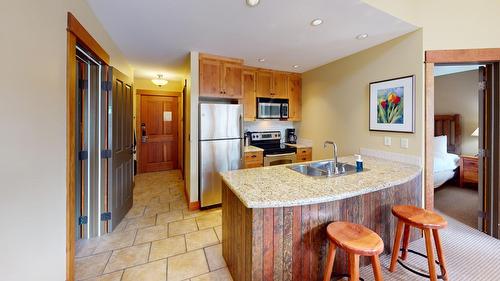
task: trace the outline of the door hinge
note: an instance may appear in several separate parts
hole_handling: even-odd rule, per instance
[[[111,212],[104,212],[106,213],[102,213],[101,216],[101,221],[107,221],[111,220]]]
[[[111,91],[112,89],[112,85],[111,81],[102,81],[101,84],[101,90],[104,91]]]
[[[101,153],[101,158],[107,159],[112,157],[112,151],[110,150],[103,150]]]
[[[482,211],[478,211],[478,217],[481,218],[486,219],[484,220],[489,220],[490,218],[489,214],[486,214],[488,213]]]
[[[79,79],[78,82],[78,87],[80,90],[84,90],[88,89],[88,80],[84,79]]]
[[[486,81],[482,81],[478,82],[479,91],[480,90],[486,90],[487,85],[486,87]]]
[[[83,161],[83,160],[87,160],[88,158],[88,151],[80,151],[78,154],[78,160]]]
[[[88,217],[86,216],[80,216],[78,219],[78,223],[79,225],[83,225],[88,223]]]

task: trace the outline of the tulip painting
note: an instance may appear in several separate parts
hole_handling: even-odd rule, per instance
[[[370,131],[379,131],[396,132],[415,133],[415,124],[415,75],[403,77],[379,81],[370,83],[369,88],[369,127]]]
[[[378,103],[377,110],[377,123],[382,124],[404,124],[404,87],[396,87],[394,88],[379,89],[377,92],[377,99]]]

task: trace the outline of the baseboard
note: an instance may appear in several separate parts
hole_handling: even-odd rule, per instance
[[[198,201],[194,201],[196,202],[189,202],[189,207],[188,207],[190,211],[192,211],[199,210],[200,208],[200,202]]]
[[[191,211],[199,210],[200,208],[200,201],[190,202],[190,198],[187,191],[186,181],[184,181],[184,191],[185,197],[188,203],[188,209]]]

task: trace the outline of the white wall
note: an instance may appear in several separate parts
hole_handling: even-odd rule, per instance
[[[2,130],[0,148],[0,219],[2,223],[0,237],[2,243],[0,258],[0,279],[8,281],[23,280],[39,280],[56,281],[65,280],[66,268],[66,82],[66,41],[67,11],[72,11],[109,53],[113,64],[118,65],[121,71],[130,75],[132,70],[83,0],[55,0],[37,1],[17,0],[3,2],[0,11],[0,60],[4,66],[0,70],[2,89],[0,96],[0,126]]]
[[[461,153],[465,155],[474,155],[478,153],[479,138],[470,136],[478,126],[479,107],[478,98],[478,86],[479,72],[477,70],[463,72],[445,75],[435,77],[434,89],[435,97],[435,114],[460,114],[461,118],[462,140]]]
[[[198,121],[199,86],[199,53],[194,51],[190,53],[190,75],[191,79],[190,92],[190,109],[189,107],[190,115],[190,135],[186,137],[189,139],[190,159],[190,168],[189,187],[190,185],[189,198],[189,202],[195,202],[199,200],[198,167]]]

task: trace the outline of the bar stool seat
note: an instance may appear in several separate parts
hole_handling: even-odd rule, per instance
[[[420,229],[441,229],[447,227],[447,221],[443,217],[439,215],[434,212],[413,206],[407,205],[399,205],[393,207],[392,210],[393,215],[405,223]]]
[[[336,248],[338,247],[346,251],[349,257],[349,280],[359,280],[359,256],[367,256],[371,257],[372,266],[375,276],[375,280],[379,281],[383,280],[380,267],[379,254],[383,252],[384,248],[384,244],[379,235],[364,226],[347,222],[333,222],[328,225],[327,230],[327,235],[330,242],[329,251],[325,270],[324,281],[329,281],[332,274]]]
[[[447,221],[437,213],[414,206],[402,205],[392,207],[392,213],[398,220],[392,253],[391,264],[389,269],[392,273],[396,271],[397,261],[405,268],[421,276],[426,277],[433,281],[440,279],[447,281],[448,279],[445,259],[438,230],[447,227]],[[411,227],[417,228],[423,231],[425,239],[426,249],[427,255],[415,252],[408,249]],[[406,260],[409,251],[416,254],[427,258],[429,274],[419,272],[409,267],[402,262]],[[433,238],[438,258],[438,263],[434,259],[434,254],[432,246],[432,238]],[[441,275],[438,277],[435,267],[436,262],[441,270]],[[400,249],[401,238],[404,243]],[[400,259],[397,254],[402,253]]]

